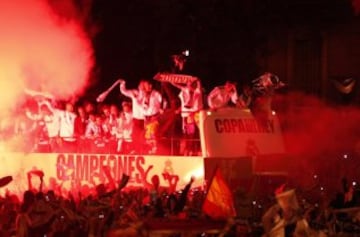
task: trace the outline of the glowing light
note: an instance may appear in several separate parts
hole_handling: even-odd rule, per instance
[[[320,191],[324,191],[324,187],[320,187]]]
[[[345,154],[343,156],[344,159],[347,159],[349,157],[347,156],[349,155]]]
[[[312,177],[315,179],[319,178],[318,177],[316,174]]]
[[[204,176],[204,170],[203,166],[201,166],[197,168],[186,174],[183,179],[185,182],[189,182],[189,181],[192,177],[195,178],[195,182],[197,180],[202,180]],[[202,182],[201,187],[203,184]]]
[[[272,111],[272,115],[275,116],[276,114],[276,112],[274,111]]]
[[[69,1],[23,0],[14,0],[10,1],[0,1],[0,27],[1,31],[0,44],[0,92],[1,96],[0,107],[1,126],[9,127],[4,125],[5,120],[15,121],[19,115],[14,110],[14,105],[22,105],[26,98],[25,92],[34,91],[43,92],[61,100],[66,100],[80,95],[88,85],[88,81],[94,62],[91,40],[83,28],[83,16],[77,15],[76,7]],[[7,140],[0,150],[5,150],[12,147],[22,147],[26,145],[17,139]],[[50,2],[65,3],[61,4],[50,5]]]
[[[0,104],[0,113],[3,114],[12,109],[14,105],[22,102],[25,87],[26,88],[50,93],[60,99],[68,99],[83,92],[88,83],[89,74],[94,63],[91,42],[84,30],[83,31],[81,20],[64,18],[56,13],[56,9],[49,5],[47,0],[14,0],[12,1],[0,1],[0,27],[2,36],[0,39],[0,94],[3,96]],[[66,12],[74,11],[74,9],[61,9]]]
[[[211,111],[207,111],[206,115],[207,114],[209,116],[213,113]]]
[[[354,181],[352,183],[353,186],[356,186],[358,184],[356,183],[358,182]]]
[[[181,53],[185,56],[189,56],[190,55],[190,51],[188,50],[186,50]]]
[[[0,145],[0,152],[5,152],[6,150],[6,144],[3,142],[1,142]]]
[[[253,201],[252,204],[253,205],[255,206],[257,203],[256,201]]]

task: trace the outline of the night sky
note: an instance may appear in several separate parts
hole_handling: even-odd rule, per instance
[[[350,1],[344,0],[313,0],[309,1],[299,0],[288,1],[284,0],[150,0],[93,0],[93,21],[98,25],[99,31],[93,39],[97,68],[96,79],[93,84],[96,91],[106,88],[119,77],[126,78],[130,87],[135,86],[140,78],[151,78],[157,71],[169,69],[170,55],[179,53],[186,49],[190,49],[190,55],[185,72],[200,77],[206,90],[209,91],[214,86],[222,83],[227,80],[237,81],[240,85],[249,82],[265,70],[258,65],[256,61],[258,54],[266,54],[266,40],[272,30],[280,27],[290,29],[295,26],[327,28],[339,22],[347,20],[352,14]]]

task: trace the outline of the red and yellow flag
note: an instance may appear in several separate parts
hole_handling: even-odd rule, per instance
[[[223,177],[219,168],[217,168],[214,176],[211,182],[209,187],[208,192],[204,201],[202,209],[204,213],[211,217],[215,219],[225,219],[236,216],[236,213],[234,205],[233,197],[231,192]]]

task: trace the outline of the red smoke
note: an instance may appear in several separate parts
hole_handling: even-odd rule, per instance
[[[360,1],[358,0],[353,0],[351,1],[352,3],[352,7],[355,14],[356,15],[358,15],[360,12]]]
[[[55,13],[54,8],[49,5],[47,1],[43,0],[13,0],[9,1],[0,1],[0,27],[1,31],[0,44],[0,92],[1,96],[0,113],[8,112],[13,107],[16,102],[21,101],[21,97],[25,88],[41,91],[48,92],[60,99],[66,99],[78,95],[83,92],[88,82],[89,74],[94,64],[93,53],[90,40],[87,33],[83,30],[83,20],[78,20],[75,17],[67,18]],[[66,9],[61,9],[61,12],[66,12]],[[75,5],[61,5],[72,7]],[[73,13],[73,8],[68,10]]]
[[[282,127],[286,146],[293,168],[292,175],[298,176],[297,182],[307,185],[307,188],[316,183],[323,185],[328,188],[339,189],[341,178],[345,176],[353,180],[360,180],[360,176],[357,168],[360,167],[360,161],[356,158],[360,157],[360,141],[359,132],[360,110],[353,106],[328,105],[319,99],[315,97],[299,93],[291,93],[283,97],[276,99],[275,103],[283,106],[278,113]]]
[[[290,154],[299,155],[319,154],[319,153],[353,149],[359,137],[357,132],[360,116],[360,112],[357,108],[349,106],[331,106],[326,104],[319,99],[308,95],[298,93],[284,96],[282,103],[287,103],[292,105],[281,111],[280,116],[287,148]]]

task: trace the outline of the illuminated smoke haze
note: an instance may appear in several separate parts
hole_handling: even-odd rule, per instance
[[[82,21],[74,16],[74,5],[70,4],[62,4],[60,10],[56,9],[56,5],[49,6],[49,2],[42,0],[0,0],[0,28],[1,32],[0,43],[0,92],[1,96],[0,109],[1,114],[9,112],[14,106],[22,100],[24,88],[48,92],[60,99],[67,99],[81,94],[84,90],[88,82],[89,73],[93,66],[93,53],[90,39],[83,29]],[[55,12],[62,13],[70,12],[71,16],[66,18],[61,14],[55,14]],[[67,0],[62,2],[72,2]]]
[[[333,191],[341,189],[341,178],[346,177],[350,180],[360,181],[360,177],[359,173],[360,165],[359,156],[360,158],[360,128],[359,124],[360,118],[360,109],[354,106],[329,105],[325,103],[318,98],[300,93],[290,93],[284,96],[278,96],[275,103],[282,105],[289,104],[293,106],[284,106],[278,114],[283,128],[284,138],[292,169],[291,174],[296,177],[296,182],[307,188],[311,187],[316,184],[319,186],[323,185]]]

